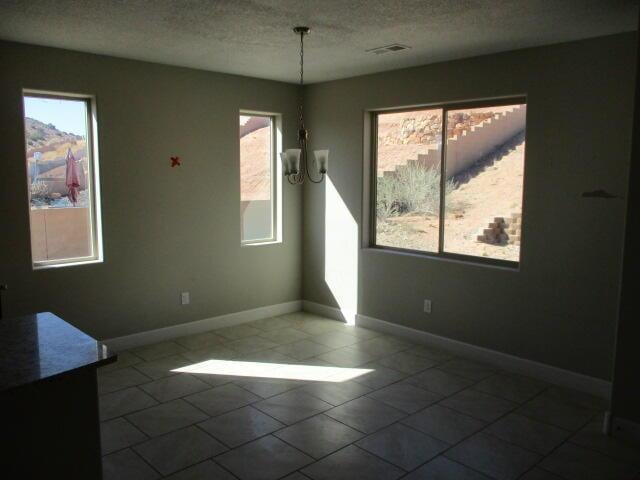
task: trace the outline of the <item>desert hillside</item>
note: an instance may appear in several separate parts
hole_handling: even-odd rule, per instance
[[[38,171],[40,177],[55,177],[64,175],[64,171],[60,171],[60,166],[64,167],[67,152],[70,147],[77,161],[82,160],[86,155],[86,143],[83,137],[75,134],[64,132],[59,130],[52,124],[46,124],[33,118],[25,117],[25,137],[27,157],[27,161],[29,165],[29,175],[31,176],[33,171],[34,155],[37,151],[41,153],[41,157],[38,163]]]
[[[441,139],[442,117],[439,110],[407,112],[380,115],[378,130],[378,197],[377,244],[433,252],[438,252],[439,240],[440,177],[439,166],[434,170],[419,163],[408,161],[439,147],[438,143]],[[496,223],[496,218],[520,219],[522,214],[522,198],[525,139],[523,130],[497,144],[495,149],[448,180],[444,222],[444,248],[447,252],[517,261],[520,247],[520,220],[514,220],[505,230]],[[515,112],[522,112],[511,107],[491,108],[449,112],[447,139],[454,139],[447,146],[473,145],[477,142],[487,142],[486,128],[503,128],[495,125],[507,125],[505,132],[510,132],[508,125],[515,126],[519,123],[498,123],[501,119],[516,122]],[[486,121],[496,116],[495,122]]]
[[[25,119],[25,136],[28,149],[33,151],[45,149],[49,146],[55,143],[65,142],[70,142],[82,140],[81,136],[65,132],[58,130],[52,123],[46,124],[38,120],[27,117]]]
[[[62,131],[52,124],[46,124],[36,119],[25,117],[25,137],[29,182],[31,186],[31,203],[33,207],[39,207],[56,204],[67,194],[67,188],[65,183],[66,167],[66,156],[69,148],[84,170],[85,174],[81,181],[81,191],[86,187],[86,174],[88,170],[88,164],[86,156],[86,141],[82,136]],[[41,153],[36,169],[35,153]]]
[[[378,173],[394,169],[396,166],[406,164],[408,160],[417,158],[417,154],[425,154],[428,150],[437,148],[442,127],[442,117],[439,110],[422,110],[417,111],[383,114],[379,116],[378,133]],[[267,200],[270,196],[268,175],[269,169],[269,124],[265,117],[248,117],[241,118],[240,131],[241,173],[241,197],[242,201]],[[512,109],[512,107],[493,107],[462,112],[451,112],[448,124],[447,138],[451,138],[482,123],[496,114]]]
[[[270,196],[270,181],[269,177],[270,169],[270,147],[271,143],[269,121],[266,117],[242,117],[240,127],[240,150],[241,160],[240,164],[241,174],[241,201],[269,200]]]
[[[426,154],[429,150],[436,149],[441,141],[442,121],[441,110],[421,110],[384,114],[380,114],[378,118],[378,146],[377,159],[378,175],[382,175],[383,171],[392,171],[396,166],[406,164],[409,159],[416,159],[419,154]],[[482,124],[486,120],[502,112],[512,110],[512,106],[469,109],[463,111],[450,111],[447,126],[447,138],[449,139]]]

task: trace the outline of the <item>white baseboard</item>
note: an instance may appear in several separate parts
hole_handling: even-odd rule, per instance
[[[542,381],[591,394],[608,400],[610,398],[611,382],[530,360],[474,345],[375,318],[358,314],[354,316],[356,325],[404,338],[413,342],[449,351],[455,354],[498,367],[502,369],[532,377]],[[349,314],[337,308],[305,300],[303,300],[303,310],[313,313],[346,322]]]
[[[455,354],[498,367],[502,369],[532,377],[542,381],[591,394],[608,400],[610,396],[611,385],[608,381],[515,356],[422,331],[363,315],[357,315],[356,325],[401,337],[414,342],[449,351]]]
[[[488,364],[497,366],[501,369],[525,375],[550,383],[588,393],[604,398],[610,399],[611,382],[571,371],[444,337],[423,331],[367,316],[344,311],[338,308],[305,300],[298,300],[219,316],[110,339],[102,341],[111,349],[119,351],[188,335],[199,333],[302,310],[348,323],[354,316],[356,325],[404,338],[413,342],[450,351],[455,354]]]
[[[279,304],[261,307],[255,309],[232,313],[219,316],[180,324],[101,341],[115,352],[193,334],[201,333],[215,329],[237,325],[248,322],[299,311],[302,309],[302,301],[298,300]]]

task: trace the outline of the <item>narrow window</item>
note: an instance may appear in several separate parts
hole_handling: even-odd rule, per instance
[[[374,113],[375,143],[374,147],[375,179],[372,231],[373,246],[420,252],[438,256],[513,264],[519,262],[521,241],[526,113],[526,103],[483,102],[440,106],[436,108]]]
[[[97,201],[98,182],[95,105],[91,97],[33,92],[25,92],[23,99],[24,107],[25,142],[32,259],[34,268],[39,268],[102,261],[99,205]]]
[[[276,211],[277,181],[275,159],[275,141],[274,116],[243,113],[239,116],[240,146],[240,182],[241,242],[245,244],[269,242],[276,240]]]

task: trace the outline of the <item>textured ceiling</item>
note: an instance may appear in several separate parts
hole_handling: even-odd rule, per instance
[[[315,82],[502,51],[617,33],[637,29],[637,0],[98,0],[0,0],[0,38],[16,41],[284,81],[296,81],[298,74],[298,41],[290,29],[297,24],[310,25],[313,31],[306,41],[306,80]],[[365,50],[393,43],[411,45],[411,50],[376,55]]]

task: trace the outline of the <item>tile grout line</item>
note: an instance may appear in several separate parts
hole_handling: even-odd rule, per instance
[[[331,405],[332,407],[300,420],[290,425],[285,424],[282,428],[278,429],[233,448],[238,448],[251,442],[267,436],[272,435],[282,441],[296,450],[308,456],[307,454],[285,440],[278,437],[274,434],[292,426],[296,425],[311,418],[321,415],[323,415],[328,411],[355,400],[365,397],[378,391],[389,387],[395,384],[404,383],[409,378],[434,368],[437,368],[451,361],[452,359],[443,360],[430,358],[425,356],[415,354],[417,357],[426,358],[431,361],[435,361],[435,364],[425,369],[423,369],[414,373],[398,372],[405,376],[400,379],[380,387],[371,389],[371,391],[361,394],[337,405],[334,405],[322,399],[310,392],[304,392],[314,397]],[[317,334],[309,334],[301,330],[304,333],[310,337],[310,338],[295,340],[291,342],[283,343],[275,347],[271,347],[264,349],[259,349],[255,351],[245,353],[237,352],[241,355],[250,355],[254,353],[273,351],[281,346],[297,342],[303,340],[307,340],[331,348],[331,350],[307,359],[301,359],[303,360],[294,359],[298,362],[317,360],[324,360],[319,358],[319,357],[334,351],[347,348],[352,347],[360,343],[380,337],[381,336],[376,336],[364,339],[360,339],[356,336],[353,336],[356,341],[350,344],[337,347],[333,347],[328,345],[325,345],[319,342],[314,342],[313,337],[333,332],[336,330],[330,329],[325,332]],[[400,423],[400,424],[419,432],[432,438],[434,437],[424,432],[421,432],[410,425],[403,424],[402,421],[409,417],[435,405],[437,405],[448,398],[457,394],[464,390],[471,389],[475,390],[474,388],[479,383],[486,379],[500,374],[502,371],[495,371],[494,373],[482,379],[476,380],[474,379],[472,384],[461,390],[450,395],[444,395],[441,399],[418,411],[413,414],[399,411],[404,414],[403,418],[396,421],[369,434],[363,432],[359,432],[366,436],[361,438],[364,438],[392,425]],[[306,388],[308,385],[303,385],[295,386],[290,389],[263,398],[261,395],[257,395],[261,399],[250,403],[215,416],[212,416],[205,412],[203,412],[208,418],[204,421],[224,415],[248,406],[254,409],[253,405],[259,402],[281,395]],[[517,404],[518,406],[486,425],[480,430],[466,437],[455,444],[452,447],[461,443],[461,442],[478,433],[483,432],[491,426],[506,416],[512,413],[526,403],[548,391],[549,387],[548,385],[547,387],[526,401],[521,403],[519,402],[512,402]],[[416,345],[409,344],[406,348],[390,353],[376,357],[364,363],[360,364],[360,366],[370,362],[376,362],[399,353],[408,351],[415,347]],[[314,458],[315,461],[309,464],[310,465],[325,458],[330,455],[334,454],[347,447],[353,445],[357,448],[361,448],[354,444],[362,439],[353,442],[318,459],[314,457],[309,456],[310,458]],[[229,451],[234,450],[222,441],[202,429],[198,424],[203,422],[198,422],[184,427],[182,428],[187,428],[194,426],[221,443],[230,449]],[[254,395],[254,393],[240,385],[235,383],[236,379],[227,382],[221,385],[217,385],[215,386],[208,384],[212,389],[225,385],[232,384]],[[113,393],[129,388],[136,388],[142,385],[146,385],[152,382],[169,378],[171,375],[157,379],[151,379],[150,382],[146,382],[142,384],[135,385],[114,391],[108,393]],[[574,432],[569,432],[573,435],[596,417],[601,412],[594,412],[584,424]],[[163,402],[159,402],[161,404],[180,399],[186,400],[188,404],[193,406],[200,411],[203,411],[184,398],[187,395]],[[485,431],[485,434],[490,435],[500,440],[528,451],[528,449],[504,440]],[[141,410],[138,410],[115,417],[113,417],[105,421],[114,420],[118,418],[124,418],[129,423],[125,416]],[[441,393],[432,391],[420,385],[414,385],[410,383],[408,384],[435,394],[442,395]],[[481,393],[498,399],[512,401],[489,393],[484,392],[477,390]],[[398,467],[398,466],[364,449],[364,451],[375,456],[383,461],[395,466]],[[385,403],[370,397],[369,398],[397,411],[397,409]],[[110,453],[115,453],[124,449],[138,445],[144,442],[138,442],[122,449]],[[430,461],[439,456],[442,455],[451,448],[451,446],[429,460]],[[256,409],[265,415],[281,423],[281,421],[258,409]],[[346,426],[352,428],[351,426],[329,416],[333,420]],[[570,437],[561,443],[557,448],[566,443],[570,443]],[[615,459],[615,458],[596,450],[594,450],[608,458]],[[135,368],[137,364],[124,366],[121,368],[133,367],[137,371],[139,369]],[[541,460],[532,467],[533,469],[546,457],[552,453],[542,457]],[[171,354],[160,358],[148,361],[147,362],[158,360],[162,358],[166,358],[174,354]],[[458,411],[454,409],[450,409],[462,415],[469,416],[466,414]],[[181,430],[177,429],[162,435],[166,435]],[[449,375],[458,376],[444,370],[443,371]],[[281,328],[295,328],[295,326],[291,327],[284,326]],[[349,335],[348,333],[342,332],[337,332],[345,335]],[[360,384],[368,388],[372,388],[365,384]],[[383,338],[390,335],[381,334]],[[140,388],[139,390],[144,393],[149,394]],[[266,337],[260,337],[260,334],[255,334],[262,339]],[[138,372],[148,377],[144,372]],[[454,357],[453,359],[459,358],[464,359],[463,357]],[[150,396],[156,401],[157,401],[156,397]],[[183,347],[185,347],[177,342],[174,342]],[[465,377],[460,377],[465,379],[472,380]],[[526,415],[522,415],[528,418],[532,418]],[[398,371],[392,367],[391,370]],[[548,424],[545,422],[539,422],[543,424]],[[536,418],[531,420],[539,421]],[[182,355],[183,351],[177,355]],[[421,467],[424,463],[419,466],[416,469]],[[188,350],[198,350],[196,349],[187,349]],[[351,368],[359,367],[357,365]],[[447,408],[449,407],[441,406],[443,408]],[[535,453],[539,455],[538,451],[533,453]],[[214,457],[208,457],[213,460]],[[201,390],[206,392],[207,389]],[[222,342],[223,346],[226,342]],[[357,380],[353,380],[358,384]],[[153,407],[145,407],[149,409]],[[151,438],[159,438],[160,436]],[[404,476],[411,472],[407,472]],[[391,338],[395,338],[396,337],[390,336]],[[267,338],[267,340],[272,341],[272,340]],[[134,353],[130,352],[131,353],[137,357]],[[340,367],[340,364],[335,366]],[[369,352],[363,351],[367,354]],[[134,452],[136,451],[132,448],[131,448]],[[228,341],[234,341],[233,339]],[[203,379],[204,384],[206,383]],[[405,470],[400,467],[403,471]],[[145,363],[144,361],[140,363]],[[117,369],[112,371],[117,371]],[[526,378],[530,378],[525,376],[524,376]],[[470,418],[475,418],[471,416]],[[557,428],[554,424],[553,426]],[[150,440],[148,439],[144,441]]]
[[[470,438],[482,432],[487,428],[513,412],[510,410],[493,421],[488,423],[481,429],[470,434],[454,444],[451,444],[450,447],[443,450],[439,454],[424,462],[407,474],[415,471],[439,456],[443,456],[448,460],[450,460],[483,475],[493,478],[489,475],[461,462],[446,456],[446,453]],[[450,409],[457,413],[468,416],[477,420],[477,418],[465,414],[454,409]],[[523,448],[510,442],[500,439],[506,443],[519,448]],[[483,380],[480,380],[473,385],[478,383]],[[472,387],[471,384],[467,389]],[[449,408],[448,406],[443,408]],[[541,391],[538,395],[542,393]]]
[[[571,433],[569,437],[558,445],[553,449],[546,455],[535,465],[531,469],[538,467],[545,471],[553,474],[559,477],[566,478],[559,474],[551,471],[541,465],[541,463],[552,455],[563,446],[569,443],[573,443],[569,440],[581,430],[591,422],[594,418],[600,414],[600,412],[594,412],[590,418],[585,422],[577,429]],[[598,453],[606,457],[610,460],[615,461],[622,464],[626,464],[626,462],[622,462],[608,455],[598,451],[594,449],[589,448],[578,445],[580,447],[591,452]]]
[[[197,407],[183,397],[179,397],[170,401],[178,399],[182,399],[202,412],[209,417],[207,420],[200,421],[172,431],[159,436],[148,438],[147,440],[133,444],[118,451],[140,444],[152,439],[161,437],[180,430],[194,426],[198,428],[208,435],[213,437],[216,441],[220,441],[223,445],[229,449],[228,451],[241,447],[247,444],[265,437],[274,434],[299,423],[320,415],[324,415],[328,411],[350,402],[369,395],[377,391],[388,387],[392,385],[404,382],[409,377],[422,373],[436,367],[434,366],[412,374],[407,374],[404,372],[400,372],[408,376],[374,390],[371,391],[349,400],[338,405],[334,405],[328,409],[300,420],[292,424],[286,424],[281,428],[255,438],[235,447],[231,447],[223,441],[208,432],[204,431],[199,425],[199,424],[214,418],[236,411],[249,406],[253,407],[254,404],[270,398],[297,390],[301,390],[309,385],[304,385],[298,386],[284,392],[278,393],[266,398],[262,398],[253,402],[222,413],[218,415],[212,416]],[[461,415],[478,420],[480,420],[463,412],[444,406],[439,405],[443,401],[467,389],[473,389],[473,387],[485,379],[480,379],[470,385],[464,389],[447,396],[446,394],[441,399],[418,411],[413,413],[407,413],[399,410],[379,400],[371,398],[372,400],[394,409],[405,415],[402,419],[380,428],[370,433],[359,431],[361,433],[365,435],[363,438],[373,435],[383,429],[399,423],[413,430],[435,439],[436,440],[443,441],[417,429],[409,425],[402,423],[402,421],[409,417],[427,409],[435,405],[438,405],[442,408],[447,408]],[[489,427],[508,415],[512,414],[516,410],[514,409],[509,411],[495,420],[488,423],[481,429],[462,439],[458,442],[454,444],[451,444],[451,446],[417,467],[412,472],[437,457],[444,454],[444,453],[465,440],[478,433],[484,432],[484,433],[504,442],[538,455],[542,456],[540,462],[550,454],[546,455],[531,450],[503,439],[485,431]],[[319,461],[327,456],[337,452],[350,445],[353,445],[357,447],[356,442],[362,440],[360,439],[347,445],[320,458],[316,459],[285,440],[277,436],[275,437],[277,438],[298,451],[312,458],[316,461]],[[550,387],[546,387],[524,403],[516,402],[512,402],[517,404],[516,409],[521,407],[522,405],[547,392]],[[576,430],[576,432],[566,431],[572,434],[574,434],[590,422],[600,412],[594,412],[587,422]],[[405,471],[402,467],[393,463],[366,450],[369,453],[374,455],[384,461]],[[232,383],[237,387],[246,390],[241,386],[234,383],[234,380],[221,385],[212,388],[220,387]],[[283,422],[263,411],[258,409],[258,411],[283,424]],[[344,423],[339,420],[329,416],[332,419],[344,425],[357,431],[354,427]],[[486,394],[497,399],[506,400],[501,397],[497,397],[490,394]],[[560,444],[558,448],[565,443],[569,442],[568,438]],[[305,392],[327,403],[326,401],[307,392]],[[124,414],[122,417],[115,417],[118,418],[123,418],[130,423]],[[556,425],[540,422],[546,425],[550,425],[558,428]],[[538,461],[532,468],[534,468],[539,465]],[[247,392],[253,394],[253,392],[247,390]],[[432,393],[438,393],[428,390],[426,390]],[[162,402],[159,404],[165,403],[169,403],[167,402]],[[227,452],[223,452],[218,455],[220,455]],[[455,461],[447,457],[446,458],[450,460]],[[464,467],[472,468],[466,465]],[[208,457],[212,459],[216,457]],[[117,453],[115,451],[110,453]],[[151,406],[146,408],[152,408]],[[538,419],[531,419],[534,420]]]
[[[516,407],[515,407],[499,417],[494,420],[489,422],[481,429],[473,433],[457,442],[430,459],[409,472],[407,474],[414,471],[435,458],[441,455],[444,455],[445,452],[458,445],[472,436],[482,432],[485,434],[516,447],[537,455],[542,458],[531,468],[535,468],[543,460],[550,454],[545,455],[538,452],[533,451],[525,447],[515,444],[514,443],[491,434],[491,433],[484,431],[492,425],[496,423],[508,415],[512,414],[526,403],[543,394],[547,392],[553,385],[548,385],[539,392],[528,399],[524,402],[518,402],[493,395],[492,394],[473,389],[473,387],[477,385],[481,382],[489,378],[502,374],[503,372],[498,370],[492,374],[485,377],[481,379],[475,380],[465,377],[460,377],[474,382],[465,388],[449,395],[444,395],[441,399],[426,407],[413,414],[408,414],[401,420],[399,420],[368,434],[364,432],[367,437],[374,434],[381,430],[397,423],[400,423],[412,429],[413,430],[428,436],[436,440],[443,441],[433,436],[414,428],[410,425],[402,423],[402,420],[406,419],[407,417],[421,412],[429,408],[434,405],[439,405],[443,401],[465,390],[471,389],[478,392],[492,397],[501,400],[511,401],[509,402],[516,404]],[[385,386],[356,398],[362,398],[362,396],[367,396],[374,392],[387,387],[395,384],[404,382],[408,377],[403,378],[405,379],[400,379]],[[478,419],[465,413],[449,407],[448,406],[440,405],[442,408],[446,408],[451,410],[457,413],[474,419],[483,421],[485,420]],[[566,430],[565,431],[573,435],[574,434],[590,422],[599,412],[595,412],[585,424],[580,427],[574,432]],[[409,378],[411,376],[420,374],[433,368],[437,368],[438,364],[428,368],[414,374],[408,374]],[[540,423],[558,428],[558,426],[544,422],[540,422]],[[569,442],[569,438],[563,441],[558,447],[563,444]],[[389,460],[382,459],[389,463],[403,469],[403,468],[388,461]],[[521,415],[535,421],[539,421],[536,419],[534,419],[525,415]],[[434,392],[425,388],[424,389],[432,393],[441,394],[438,392]],[[444,372],[454,376],[459,376],[448,372],[444,371]],[[464,465],[465,467],[473,469],[467,465]],[[384,402],[380,402],[388,406],[390,406]],[[448,457],[445,458],[454,461]],[[418,384],[417,387],[421,387]],[[350,428],[354,428],[348,425]],[[351,443],[355,445],[355,442]]]

